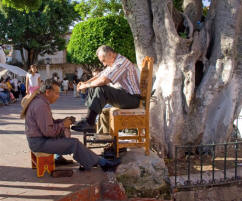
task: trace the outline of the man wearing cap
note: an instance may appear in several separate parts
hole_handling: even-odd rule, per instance
[[[66,137],[62,135],[65,129],[69,129],[72,122],[70,118],[66,118],[63,120],[54,120],[51,113],[50,104],[53,104],[59,97],[60,90],[58,82],[54,80],[47,79],[40,89],[40,94],[35,93],[35,96],[30,96],[32,100],[28,101],[28,106],[24,106],[21,116],[25,116],[25,130],[27,137],[28,142],[30,149],[34,152],[41,152],[46,153],[63,155],[68,154],[73,154],[73,158],[79,163],[81,169],[89,169],[95,165],[99,165],[105,170],[117,166],[121,161],[110,161],[98,156],[93,152],[86,148],[78,139],[70,137],[66,138]]]
[[[125,109],[138,108],[140,101],[140,90],[138,77],[136,68],[135,68],[134,64],[125,57],[115,52],[110,46],[102,45],[97,49],[96,53],[100,61],[106,68],[101,72],[97,75],[85,82],[80,82],[77,87],[78,90],[88,89],[88,96],[87,100],[88,112],[86,118],[76,123],[71,129],[78,131],[82,131],[95,128],[95,120],[97,115],[101,113],[103,108],[107,104],[120,108]],[[117,83],[122,87],[118,89],[107,85],[110,83],[115,84]]]

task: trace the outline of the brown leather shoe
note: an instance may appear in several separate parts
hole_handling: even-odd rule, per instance
[[[73,175],[73,171],[71,170],[54,170],[53,172],[52,170],[51,176],[55,178],[64,177],[71,177]]]

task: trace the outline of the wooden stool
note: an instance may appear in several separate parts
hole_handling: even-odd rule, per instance
[[[46,170],[50,175],[51,173],[51,172],[55,170],[55,167],[54,154],[50,154],[37,152],[31,152],[31,158],[32,168],[35,169],[36,167],[37,171],[37,177],[43,177]]]

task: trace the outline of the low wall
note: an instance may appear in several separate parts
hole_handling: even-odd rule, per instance
[[[175,192],[173,195],[173,200],[178,201],[241,201],[242,199],[242,193],[241,189],[242,187],[242,183],[238,183],[236,184],[232,184],[220,186],[213,187],[207,188],[206,187],[202,188],[196,188],[191,190],[191,189],[186,191],[184,190],[179,192]]]

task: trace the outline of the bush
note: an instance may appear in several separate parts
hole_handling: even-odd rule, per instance
[[[74,27],[69,43],[67,47],[67,60],[70,62],[80,64],[86,64],[87,70],[91,70],[90,68],[100,65],[100,64],[96,55],[96,51],[98,47],[105,44],[110,46],[117,52],[127,57],[133,62],[135,62],[135,51],[132,33],[127,20],[120,16],[104,16],[106,17],[93,18],[78,24]]]

